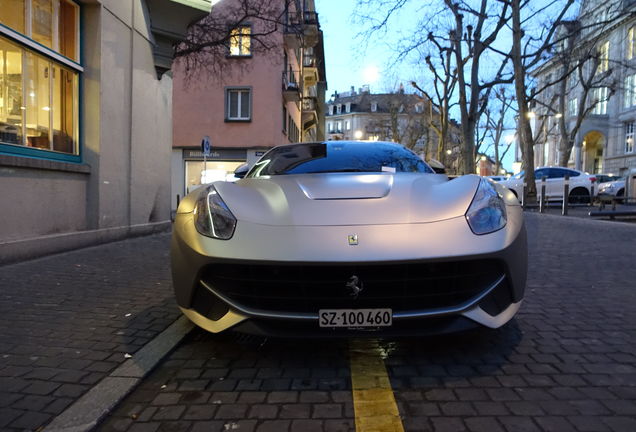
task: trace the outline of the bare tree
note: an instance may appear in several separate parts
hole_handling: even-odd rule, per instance
[[[433,56],[429,55],[425,56],[425,62],[433,78],[432,83],[433,90],[431,95],[414,81],[410,84],[421,93],[421,97],[428,107],[428,126],[437,134],[437,142],[434,152],[429,152],[431,157],[445,164],[447,146],[451,124],[450,110],[455,104],[452,99],[454,94],[457,82],[457,70],[454,66],[453,50],[447,45],[443,45],[429,32],[429,39],[435,52]]]
[[[455,2],[451,0],[444,0],[445,4],[452,13],[455,19],[455,27],[450,33],[450,39],[456,59],[459,100],[463,138],[463,173],[472,173],[475,169],[475,136],[480,116],[485,112],[490,93],[493,87],[500,84],[512,82],[512,77],[504,78],[508,57],[499,58],[500,64],[494,77],[490,80],[485,78],[482,63],[483,56],[489,49],[510,19],[508,1],[491,2],[484,0],[479,1],[479,9],[474,9],[466,2]],[[498,5],[494,13],[488,9],[494,4]],[[470,17],[469,24],[465,23],[466,17]],[[492,56],[488,61],[493,62]]]
[[[493,93],[498,105],[495,109],[490,106],[486,111],[486,120],[484,124],[484,128],[488,135],[492,143],[495,162],[495,171],[498,175],[503,164],[502,163],[503,159],[509,151],[514,140],[507,140],[504,134],[507,129],[506,124],[509,114],[513,109],[514,97],[508,93],[507,88],[503,86],[499,86]],[[502,145],[503,139],[503,151],[499,150]]]
[[[209,78],[221,77],[224,70],[231,66],[235,72],[238,65],[248,69],[251,62],[240,62],[241,50],[248,44],[251,55],[278,50],[283,32],[302,35],[302,14],[297,0],[264,1],[258,0],[223,0],[214,5],[210,15],[191,25],[186,39],[175,47],[174,55],[176,60],[184,63],[186,72],[198,70],[206,71]],[[230,56],[231,50],[237,50],[238,55]],[[249,35],[241,33],[242,29],[249,29]]]

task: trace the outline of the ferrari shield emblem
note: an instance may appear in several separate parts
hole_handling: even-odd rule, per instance
[[[348,235],[348,242],[350,246],[358,245],[358,234]]]

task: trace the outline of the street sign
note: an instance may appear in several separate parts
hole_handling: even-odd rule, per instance
[[[204,136],[202,140],[201,145],[202,151],[204,156],[210,156],[211,152],[211,145],[210,141],[209,136]]]

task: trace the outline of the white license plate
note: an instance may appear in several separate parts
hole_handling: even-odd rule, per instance
[[[319,310],[319,323],[320,327],[369,327],[392,326],[392,310],[387,308],[378,308],[376,309],[323,309]]]

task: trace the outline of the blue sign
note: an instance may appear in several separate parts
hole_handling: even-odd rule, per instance
[[[202,140],[201,145],[202,151],[204,156],[210,156],[211,152],[211,145],[210,141],[209,136],[204,136]]]

